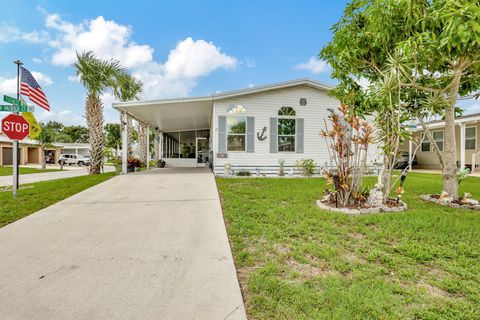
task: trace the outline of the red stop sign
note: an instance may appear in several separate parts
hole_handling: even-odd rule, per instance
[[[28,122],[22,117],[24,116],[14,114],[10,114],[1,121],[1,129],[3,133],[13,140],[22,140],[28,136],[30,132],[30,126]]]

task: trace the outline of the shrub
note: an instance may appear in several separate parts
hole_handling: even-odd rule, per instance
[[[315,174],[316,164],[314,160],[312,159],[301,159],[296,162],[295,166],[301,170],[303,176],[308,177],[310,177],[314,175]]]
[[[353,114],[353,106],[350,108],[343,103],[337,112],[331,109],[328,119],[331,124],[330,129],[325,122],[326,129],[321,131],[321,136],[326,140],[330,163],[325,172],[327,184],[334,186],[334,192],[335,202],[343,207],[350,205],[356,202],[363,201],[366,193],[362,188],[362,180],[366,172],[368,149],[369,145],[373,142],[373,128],[359,117]]]
[[[160,168],[161,168],[165,167],[166,163],[164,160],[160,159],[156,161],[156,166]]]
[[[129,167],[138,168],[142,167],[142,164],[139,159],[132,157],[131,157],[127,159],[127,166]]]
[[[236,176],[251,176],[251,173],[247,170],[240,170],[236,172]]]

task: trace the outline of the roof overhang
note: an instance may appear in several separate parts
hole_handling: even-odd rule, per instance
[[[255,87],[215,94],[211,96],[189,98],[126,102],[114,103],[112,105],[116,110],[127,112],[127,114],[137,120],[162,131],[175,131],[201,129],[210,128],[213,103],[215,101],[264,92],[274,90],[289,88],[299,86],[307,86],[321,90],[328,91],[334,87],[306,78],[296,80]]]
[[[468,126],[469,124],[472,125],[477,124],[480,120],[480,114],[472,114],[474,115],[469,115],[461,117],[458,118],[454,120],[455,125],[459,125],[463,124]],[[441,128],[445,127],[445,121],[437,121],[433,122],[430,122],[425,125],[427,125],[429,129]],[[413,128],[412,131],[423,131],[423,128],[419,125],[417,125],[416,128]]]
[[[118,110],[127,112],[129,116],[150,126],[164,132],[201,129],[210,128],[213,101],[212,97],[202,97],[198,98],[175,99],[167,100],[149,101],[118,103],[114,103],[113,107]]]

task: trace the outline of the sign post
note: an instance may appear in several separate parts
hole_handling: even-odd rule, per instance
[[[14,140],[13,143],[13,187],[12,189],[13,197],[16,197],[17,192],[19,184],[19,170],[18,161],[19,163],[18,155],[19,145],[18,140]],[[14,61],[14,62],[17,66],[17,98],[16,100],[20,101],[20,67],[23,63],[19,60]],[[14,111],[14,114],[18,115],[18,111]],[[2,121],[2,125],[3,127],[3,123]]]

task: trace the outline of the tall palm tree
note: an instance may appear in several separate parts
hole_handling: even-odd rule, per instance
[[[103,129],[104,120],[103,115],[103,104],[100,97],[103,93],[111,90],[117,100],[124,101],[138,99],[142,91],[142,83],[129,74],[127,70],[121,66],[118,60],[113,59],[107,60],[103,60],[96,57],[93,52],[89,51],[81,54],[77,53],[77,63],[75,63],[76,75],[87,90],[86,107],[86,117],[89,130],[90,156],[90,174],[99,174],[101,169],[103,157],[103,151],[105,143],[105,135]]]

